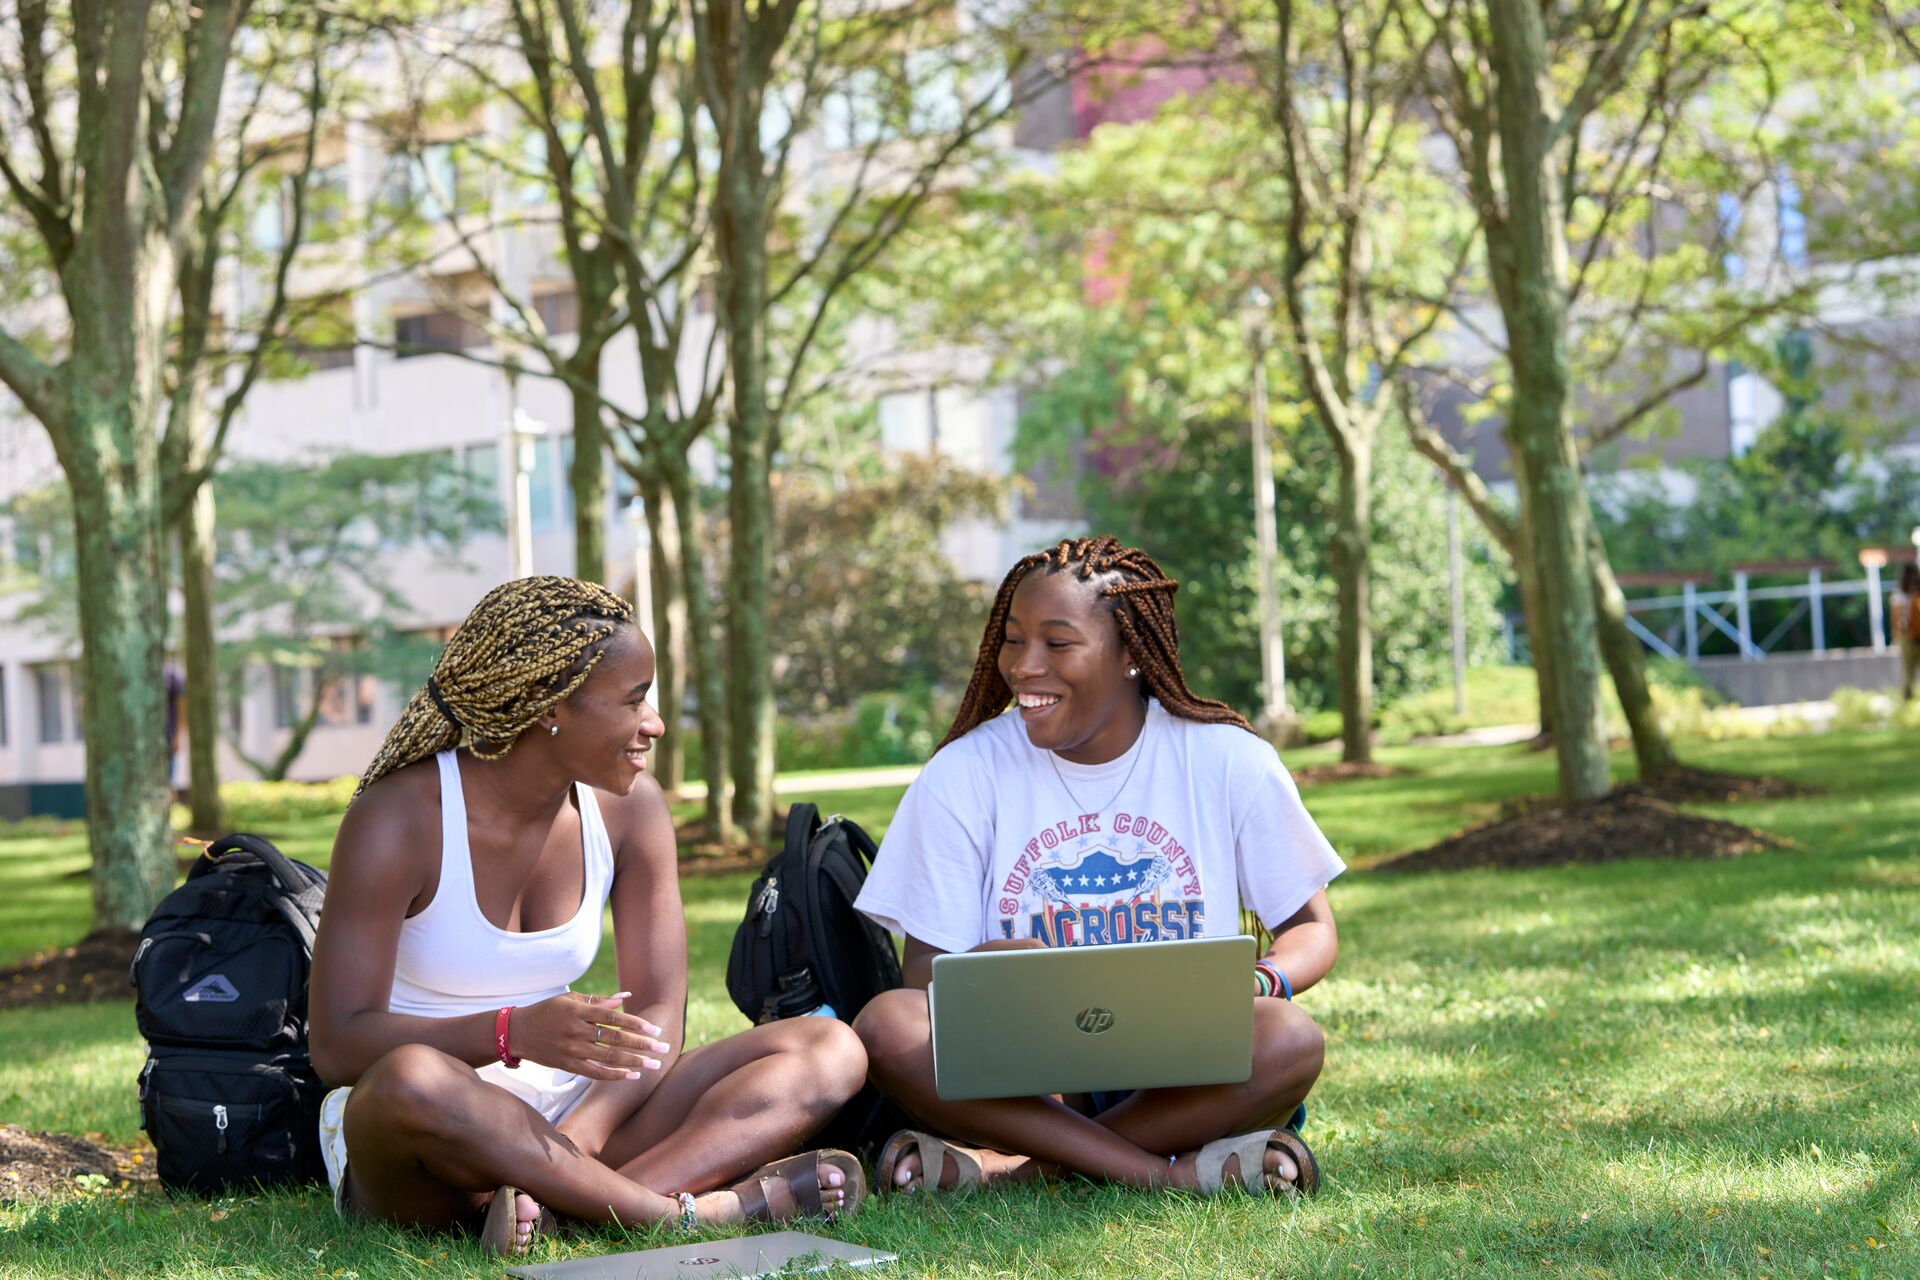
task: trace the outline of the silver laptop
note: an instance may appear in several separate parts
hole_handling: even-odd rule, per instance
[[[849,1243],[794,1231],[785,1231],[718,1240],[712,1240],[549,1263],[525,1265],[509,1269],[506,1274],[526,1280],[701,1280],[707,1276],[734,1280],[822,1271],[837,1265],[864,1267],[895,1261],[896,1255]]]
[[[1254,940],[1243,936],[1097,946],[946,954],[934,958],[929,994],[937,1095],[947,1101],[1239,1082],[1251,1076]]]

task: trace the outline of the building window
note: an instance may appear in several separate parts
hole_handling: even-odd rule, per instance
[[[349,674],[330,681],[321,698],[320,723],[330,726],[366,725],[373,722],[375,680],[372,676]]]
[[[305,686],[304,669],[291,667],[276,663],[271,665],[273,701],[273,727],[277,730],[290,729],[301,717],[300,698]]]
[[[39,741],[44,744],[56,744],[65,740],[65,684],[60,666],[53,664],[32,667],[38,717]]]
[[[495,442],[468,446],[457,451],[457,462],[468,481],[470,495],[492,504],[498,504],[500,492],[499,446]]]
[[[438,351],[453,351],[484,345],[488,340],[485,329],[444,309],[395,317],[395,343],[399,349],[396,354],[402,359]]]
[[[578,295],[574,290],[567,290],[536,294],[533,300],[535,312],[549,335],[577,334],[579,327],[579,314]]]
[[[467,148],[459,142],[436,142],[423,146],[417,155],[397,151],[388,157],[382,182],[382,203],[393,213],[409,212],[429,222],[447,219],[450,213],[474,213],[484,193]]]
[[[312,372],[349,367],[354,363],[354,349],[352,345],[336,346],[313,346],[291,341],[286,348],[288,354],[306,364]]]
[[[1792,268],[1804,268],[1808,263],[1807,223],[1801,191],[1791,176],[1783,168],[1776,177],[1776,212],[1779,240],[1779,253],[1782,261]]]
[[[555,469],[553,458],[555,442],[552,437],[539,437],[533,443],[534,466],[529,475],[530,506],[529,511],[530,526],[534,533],[549,533],[556,527],[558,506],[555,489]]]
[[[373,676],[349,672],[329,680],[320,700],[320,723],[331,726],[364,725],[373,721],[375,691],[377,682]],[[364,639],[348,636],[334,641],[335,651],[351,655],[364,648]],[[305,686],[311,688],[310,679]]]

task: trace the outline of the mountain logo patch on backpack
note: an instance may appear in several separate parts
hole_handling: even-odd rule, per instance
[[[186,991],[181,998],[187,1002],[205,1002],[230,1003],[239,1000],[239,992],[224,975],[215,973],[200,981]]]

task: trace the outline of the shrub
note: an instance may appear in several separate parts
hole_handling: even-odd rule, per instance
[[[223,783],[220,790],[227,826],[236,830],[340,814],[345,810],[358,781],[357,777],[347,776],[320,783],[280,781],[236,781]]]
[[[1302,720],[1302,732],[1307,742],[1316,743],[1338,739],[1342,734],[1342,716],[1338,709],[1323,709],[1306,714]]]

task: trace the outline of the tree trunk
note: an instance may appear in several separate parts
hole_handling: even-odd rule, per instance
[[[1550,655],[1542,723],[1552,725],[1562,802],[1580,805],[1604,796],[1610,787],[1600,680],[1591,564],[1587,552],[1587,511],[1574,453],[1559,420],[1564,408],[1565,366],[1531,367],[1521,374],[1520,341],[1514,341],[1516,380],[1508,427],[1514,448],[1530,451],[1521,500],[1529,510],[1533,565],[1540,605],[1544,646],[1535,653]]]
[[[705,818],[710,839],[735,844],[741,835],[732,818],[732,790],[727,743],[727,707],[708,572],[700,532],[700,516],[690,468],[683,457],[669,461],[664,469],[680,531],[682,589],[687,611],[687,652],[698,703],[697,718],[701,733],[706,787]]]
[[[158,475],[150,429],[141,430],[135,393],[122,386],[116,402],[78,394],[73,432],[82,446],[67,473],[74,500],[82,669],[86,801],[94,928],[137,928],[176,881],[166,784],[163,664],[166,618]]]
[[[1545,607],[1538,578],[1523,538],[1519,553],[1513,557],[1513,566],[1521,598],[1523,621],[1527,636],[1532,668],[1536,681],[1540,741],[1550,742],[1552,734],[1552,653],[1545,622]]]
[[[768,214],[755,181],[760,169],[757,147],[736,138],[736,146],[756,154],[736,159],[734,172],[721,180],[728,189],[717,203],[716,222],[729,353],[730,415],[728,426],[730,552],[726,576],[727,634],[728,753],[733,787],[732,815],[752,842],[771,839],[773,803],[774,731],[770,625],[772,496],[770,478],[773,424],[768,394],[765,331]]]
[[[676,792],[684,785],[685,757],[681,742],[686,684],[686,639],[687,621],[677,512],[671,494],[656,476],[640,485],[650,539],[649,572],[652,613],[646,621],[651,628],[656,667],[653,695],[667,730],[652,751],[655,778],[668,793]]]
[[[1354,438],[1341,442],[1338,450],[1340,463],[1337,523],[1331,546],[1338,596],[1339,697],[1342,720],[1343,762],[1371,763],[1372,643],[1370,612],[1370,561],[1372,441]]]
[[[610,492],[605,462],[607,438],[597,389],[600,383],[602,347],[595,344],[582,346],[566,363],[571,387],[573,454],[568,475],[574,506],[576,555],[575,576],[587,581],[600,582],[607,574],[605,524]]]
[[[1504,432],[1517,462],[1522,506],[1542,596],[1544,628],[1554,667],[1549,704],[1563,805],[1579,806],[1604,796],[1610,789],[1588,541],[1590,518],[1577,452],[1565,417],[1570,378],[1565,346],[1565,239],[1556,158],[1542,93],[1548,68],[1542,14],[1529,0],[1490,0],[1489,16],[1502,171],[1507,199],[1505,217],[1487,223],[1488,262],[1507,332],[1513,387]]]
[[[1592,584],[1600,645],[1631,735],[1639,777],[1645,781],[1677,766],[1679,760],[1671,742],[1659,724],[1645,672],[1645,656],[1640,642],[1627,627],[1627,607],[1597,528],[1589,535],[1593,578]]]
[[[219,787],[218,752],[220,686],[213,609],[214,581],[214,497],[211,484],[203,484],[179,516],[177,534],[183,595],[183,643],[186,723],[189,751],[188,799],[191,831],[202,836],[218,834],[224,823]]]

